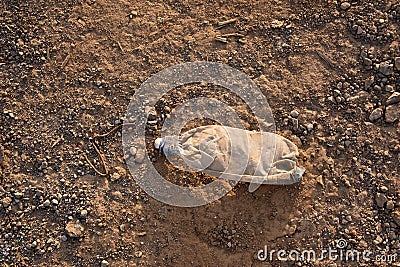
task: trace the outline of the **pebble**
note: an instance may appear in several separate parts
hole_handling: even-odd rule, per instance
[[[293,129],[296,130],[300,129],[299,128],[299,124],[298,119],[294,118],[292,118]]]
[[[139,164],[143,163],[144,159],[145,156],[141,153],[137,154],[137,155],[134,161],[135,161],[135,163]]]
[[[394,59],[395,63],[395,68],[398,70],[400,70],[400,57],[397,57]]]
[[[133,146],[131,147],[130,147],[129,151],[132,156],[135,156],[137,152],[137,148]]]
[[[310,123],[307,125],[307,129],[309,132],[313,130],[313,125],[314,124]]]
[[[395,92],[387,99],[386,104],[386,105],[390,105],[395,104],[399,102],[400,102],[400,94],[399,92]]]
[[[76,237],[82,237],[83,235],[84,228],[78,221],[76,222],[70,222],[66,225],[65,229],[68,236],[75,238]]]
[[[2,203],[3,207],[7,208],[8,207],[11,205],[12,201],[13,200],[9,197],[6,197],[2,199]]]
[[[50,204],[50,200],[46,199],[48,200],[46,200],[43,202],[43,206],[47,207],[50,206],[51,202]]]
[[[80,213],[80,217],[85,219],[86,217],[87,219],[88,211],[86,210],[81,210]]]
[[[364,58],[363,61],[364,59],[364,64],[367,66],[371,66],[373,62],[372,61],[372,60],[368,58]]]
[[[59,203],[57,199],[52,199],[52,201],[51,201],[53,205],[58,205]]]
[[[377,236],[375,240],[372,242],[376,245],[381,244],[383,241],[382,237],[378,236]]]
[[[395,205],[394,206],[394,201],[390,200],[386,203],[386,208],[389,210],[393,210]]]
[[[134,254],[135,257],[140,258],[142,257],[143,253],[142,251],[136,251]]]
[[[387,198],[385,194],[381,193],[377,193],[375,199],[378,206],[379,207],[381,208],[384,207],[385,203],[387,202]]]
[[[398,210],[394,212],[393,211],[392,216],[394,221],[400,228],[400,210]]]
[[[3,148],[0,144],[0,162],[1,164],[4,160],[4,155]]]
[[[100,265],[101,267],[105,267],[109,266],[109,262],[105,260],[102,260]]]
[[[343,2],[340,6],[340,7],[342,10],[346,10],[350,8],[350,6],[351,6],[349,2]]]
[[[388,76],[392,74],[393,74],[394,70],[393,69],[393,63],[392,65],[389,61],[385,61],[387,62],[384,62],[380,64],[379,65],[379,71],[386,76]]]
[[[299,116],[299,112],[297,110],[293,110],[290,112],[290,116],[293,118],[297,118]]]
[[[385,118],[386,122],[391,123],[395,122],[396,120],[400,119],[400,103],[395,104],[391,105],[386,108]]]
[[[375,108],[377,109],[373,110],[369,117],[370,121],[375,121],[381,118],[383,114],[383,110],[380,108]]]
[[[374,82],[375,81],[375,77],[374,76],[370,76],[367,80],[366,78],[364,85],[365,89],[369,89]]]

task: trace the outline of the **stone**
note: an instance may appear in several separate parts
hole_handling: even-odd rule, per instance
[[[387,202],[387,198],[385,194],[381,193],[377,193],[375,199],[378,206],[378,207],[383,208],[386,202]]]
[[[57,199],[52,199],[51,203],[54,205],[58,205],[59,203]]]
[[[399,92],[395,92],[387,99],[386,104],[386,105],[390,105],[395,104],[400,102],[400,94]]]
[[[340,7],[342,10],[346,10],[349,9],[351,5],[349,5],[351,4],[347,2],[343,2],[340,6]]]
[[[6,197],[2,199],[2,204],[4,208],[6,208],[10,206],[12,202],[12,199],[10,197]]]
[[[395,205],[394,206],[394,201],[390,200],[386,203],[386,208],[389,210],[393,210]]]
[[[400,227],[400,210],[398,210],[392,213],[392,217],[395,223]]]
[[[85,219],[86,217],[87,219],[88,211],[86,210],[81,210],[80,213],[80,217]]]
[[[400,57],[397,57],[394,59],[395,63],[395,68],[398,70],[400,70]]]
[[[364,58],[363,60],[365,65],[367,66],[371,66],[373,62],[372,61],[372,60],[368,58]]]
[[[395,122],[396,120],[400,119],[400,103],[396,103],[398,104],[391,105],[386,108],[385,117],[386,122],[391,123]]]
[[[50,200],[46,199],[48,200],[46,200],[43,202],[43,206],[47,207],[50,206],[51,202],[50,204]]]
[[[367,80],[366,78],[364,85],[365,89],[369,89],[374,82],[375,80],[374,76],[370,76]]]
[[[379,65],[379,72],[380,72],[386,76],[390,76],[389,75],[393,74],[394,70],[393,68],[393,64],[392,63],[391,65],[389,61],[385,61],[387,62],[384,62],[380,64]]]
[[[299,112],[297,110],[293,110],[290,112],[290,116],[293,118],[297,118],[299,116]]]
[[[381,118],[383,114],[383,110],[381,108],[377,108],[373,110],[369,117],[370,121],[375,121]]]
[[[105,267],[109,266],[109,265],[108,261],[104,260],[102,260],[100,265],[101,267]]]
[[[137,148],[133,146],[131,147],[130,147],[129,151],[132,156],[135,156],[137,152]]]
[[[381,236],[377,236],[375,240],[372,242],[376,245],[378,245],[382,243],[383,241],[382,237]]]
[[[78,221],[76,222],[70,222],[66,225],[65,230],[68,236],[72,237],[73,238],[78,238],[83,236],[84,227]]]
[[[299,124],[298,119],[294,118],[292,118],[293,129],[296,131],[299,129]]]
[[[0,145],[0,163],[4,162],[5,158],[4,157],[3,147]]]

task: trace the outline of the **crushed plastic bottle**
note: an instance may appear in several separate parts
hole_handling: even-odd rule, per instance
[[[297,162],[298,150],[296,145],[289,140],[275,133],[250,131],[236,128],[216,125],[208,125],[192,129],[184,133],[180,136],[166,136],[163,138],[157,138],[154,144],[156,148],[167,156],[170,161],[175,157],[184,162],[189,169],[193,171],[200,171],[219,178],[252,183],[250,186],[256,184],[288,185],[299,182],[304,174],[305,169],[297,166]]]

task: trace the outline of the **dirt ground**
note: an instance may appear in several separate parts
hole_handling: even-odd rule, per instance
[[[400,54],[400,1],[353,0],[346,2],[328,0],[222,1],[118,1],[112,0],[20,1],[2,0],[0,10],[0,266],[400,266],[400,256],[390,262],[379,262],[375,256],[400,254],[400,190],[399,185],[400,141]],[[224,63],[245,73],[259,86],[267,98],[275,118],[277,132],[296,143],[300,151],[299,165],[307,169],[301,183],[290,186],[263,186],[253,193],[248,193],[247,184],[239,184],[227,196],[206,206],[195,208],[181,208],[166,205],[153,199],[140,189],[128,172],[123,153],[120,130],[98,140],[98,145],[111,172],[106,176],[97,175],[84,156],[101,171],[101,165],[91,141],[94,134],[102,134],[121,124],[130,99],[142,83],[160,70],[179,63],[204,60]],[[370,262],[356,262],[324,259],[313,261],[261,261],[256,257],[260,249],[320,249],[337,246],[340,239],[346,240],[346,249],[369,250],[373,252]],[[149,155],[171,181],[191,186],[208,183],[211,178],[199,173],[185,173],[166,167],[165,157],[148,148]],[[197,90],[206,94],[213,91],[194,85],[179,93],[171,92],[157,108],[158,127],[162,124],[161,116]],[[154,139],[159,133],[157,128],[148,130],[149,140]],[[251,114],[244,114],[243,118],[251,120]],[[298,118],[290,113],[298,110]],[[240,101],[232,99],[233,106]],[[219,23],[233,19],[225,25]]]

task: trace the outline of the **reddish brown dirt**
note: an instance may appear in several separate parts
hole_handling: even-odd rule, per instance
[[[400,121],[387,122],[386,100],[395,91],[400,92],[400,66],[385,74],[375,65],[393,64],[399,55],[399,30],[400,8],[398,1],[352,1],[345,11],[337,1],[278,0],[272,1],[108,1],[103,0],[51,1],[14,1],[4,0],[0,10],[0,130],[0,266],[98,266],[105,260],[112,266],[397,266],[393,263],[372,262],[356,263],[324,260],[311,262],[260,262],[256,253],[266,245],[272,249],[322,249],[342,238],[346,240],[349,248],[374,251],[374,255],[399,253],[400,205],[399,199]],[[291,186],[263,186],[254,193],[247,192],[247,184],[240,184],[228,195],[209,205],[196,208],[183,208],[168,206],[151,198],[139,188],[126,169],[119,132],[101,140],[99,145],[111,170],[107,177],[97,175],[84,159],[84,150],[94,161],[96,154],[88,139],[95,133],[104,133],[122,120],[130,99],[144,81],[160,70],[179,63],[202,60],[217,61],[243,71],[259,86],[267,98],[275,117],[277,132],[295,142],[300,150],[299,164],[307,170],[301,183]],[[204,175],[192,173],[183,174],[172,169],[165,169],[165,159],[155,151],[150,154],[169,179],[191,185],[210,181]],[[80,237],[72,238],[65,231],[66,223],[77,220],[85,228]],[[289,113],[295,109],[299,112],[299,129],[294,131]],[[371,123],[369,117],[371,112],[380,106],[384,116]],[[243,37],[228,37],[225,44],[215,39],[218,35],[237,32]],[[238,20],[220,28],[217,23],[233,18]],[[183,99],[170,98],[167,104],[172,107]],[[384,195],[383,205],[378,205],[380,193]],[[314,130],[305,131],[311,122]]]

